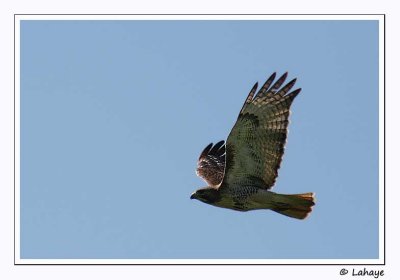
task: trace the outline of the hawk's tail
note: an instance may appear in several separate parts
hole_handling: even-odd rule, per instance
[[[312,208],[315,204],[314,193],[293,194],[293,195],[280,194],[274,193],[273,200],[273,206],[272,210],[278,213],[294,218],[301,219],[305,219],[309,214],[312,210]]]

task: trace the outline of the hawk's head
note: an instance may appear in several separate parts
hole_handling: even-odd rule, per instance
[[[220,200],[221,198],[221,196],[218,190],[219,189],[217,189],[213,187],[207,186],[207,187],[199,189],[193,193],[190,197],[190,199],[196,199],[208,204],[214,204]]]

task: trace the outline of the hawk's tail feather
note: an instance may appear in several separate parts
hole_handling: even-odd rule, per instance
[[[315,202],[314,193],[292,194],[293,195],[279,194],[275,193],[273,197],[273,206],[272,210],[278,213],[294,218],[301,219],[305,219],[309,215],[312,210],[312,206],[314,206]]]

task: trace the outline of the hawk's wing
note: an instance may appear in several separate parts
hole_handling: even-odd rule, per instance
[[[238,185],[244,185],[249,184],[263,188],[269,189],[274,185],[278,172],[284,151],[287,135],[288,119],[290,112],[289,110],[293,100],[302,89],[297,89],[289,93],[290,89],[294,86],[296,79],[294,79],[281,88],[287,76],[287,72],[272,85],[277,73],[273,73],[256,95],[257,83],[253,87],[248,96],[241,110],[236,123],[230,133],[226,143],[226,169],[224,178],[221,186]]]
[[[196,172],[198,176],[202,177],[210,186],[218,186],[222,182],[225,166],[225,141],[220,141],[213,146],[213,143],[210,143],[202,152],[198,160],[197,168]]]

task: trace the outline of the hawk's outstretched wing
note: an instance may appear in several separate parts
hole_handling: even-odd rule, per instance
[[[288,119],[292,102],[301,90],[300,88],[288,93],[294,85],[297,79],[294,79],[281,88],[287,76],[287,72],[282,76],[272,85],[276,75],[275,72],[265,83],[255,96],[257,82],[250,92],[241,110],[236,123],[230,133],[226,143],[226,170],[221,187],[253,185],[262,188],[269,189],[274,185],[278,172],[284,151],[287,135]]]
[[[224,173],[225,165],[225,141],[220,141],[213,146],[213,143],[210,143],[202,152],[198,160],[197,172],[196,172],[198,176],[202,177],[209,185],[215,187],[219,185],[222,181]]]

